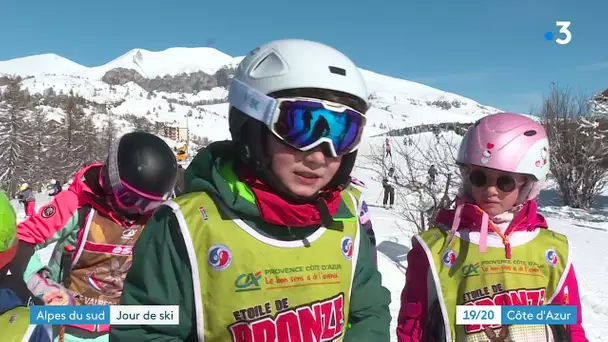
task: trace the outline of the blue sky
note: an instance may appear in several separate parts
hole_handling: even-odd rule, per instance
[[[538,105],[542,94],[547,92],[552,81],[568,86],[577,92],[592,93],[608,88],[608,49],[602,27],[608,8],[608,1],[518,0],[501,1],[497,0],[378,0],[374,1],[314,0],[293,2],[273,0],[255,1],[110,0],[100,1],[65,0],[57,1],[3,1],[0,12],[0,30],[2,37],[0,60],[34,54],[53,52],[84,65],[92,66],[106,63],[133,48],[156,50],[177,46],[213,46],[233,56],[243,55],[261,42],[282,38],[300,38],[316,40],[332,45],[350,56],[362,68],[397,77],[421,82],[440,89],[457,93],[505,110],[528,112],[533,105]],[[558,30],[554,23],[558,20],[571,20],[572,40],[569,45],[561,45],[544,39],[544,32]]]

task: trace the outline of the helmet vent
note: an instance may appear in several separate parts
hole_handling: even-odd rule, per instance
[[[346,76],[346,70],[338,67],[333,66],[329,66],[329,69],[331,73],[340,75],[345,76]]]
[[[250,75],[253,77],[268,77],[277,76],[284,72],[285,65],[280,57],[276,53],[272,52],[260,60],[251,71]]]
[[[525,132],[524,131],[524,135],[530,137],[531,137],[537,134],[538,133],[534,130],[529,130]]]

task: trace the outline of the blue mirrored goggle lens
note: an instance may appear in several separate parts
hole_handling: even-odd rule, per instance
[[[329,139],[338,155],[349,153],[359,143],[363,127],[365,123],[365,119],[363,115],[353,110],[348,109],[343,112],[332,111],[324,107],[321,103],[310,101],[295,100],[297,101],[285,101],[280,104],[280,113],[277,121],[273,126],[274,132],[283,138],[286,143],[298,149],[301,149],[311,145],[323,138]]]

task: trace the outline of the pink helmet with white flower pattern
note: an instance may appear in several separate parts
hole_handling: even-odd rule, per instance
[[[531,199],[537,196],[550,171],[549,152],[549,143],[545,129],[540,123],[526,116],[512,113],[497,113],[482,118],[469,128],[461,143],[456,162],[462,165],[474,165],[498,170],[511,173],[525,174],[534,178],[525,199]]]

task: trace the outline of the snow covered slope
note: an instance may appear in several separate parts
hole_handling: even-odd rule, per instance
[[[74,75],[80,72],[87,70],[87,67],[81,65],[55,54],[50,53],[46,54],[36,55],[13,59],[6,61],[0,61],[0,73],[11,74],[26,76],[30,75],[35,76],[39,76],[47,74],[70,75]]]
[[[104,65],[88,68],[53,54],[31,56],[0,62],[0,75],[18,75],[24,78],[23,85],[32,93],[42,93],[50,87],[57,93],[73,91],[90,101],[101,104],[108,104],[115,115],[131,114],[145,117],[151,121],[174,123],[184,127],[188,124],[193,134],[215,140],[228,139],[226,98],[228,81],[215,73],[219,70],[232,70],[243,57],[233,57],[215,49],[206,47],[194,48],[175,47],[162,51],[149,51],[142,49],[134,49]],[[418,125],[446,122],[471,122],[498,109],[482,105],[468,98],[436,89],[422,84],[362,70],[369,87],[371,105],[367,135],[375,135],[392,129]],[[110,85],[107,78],[108,72],[129,71],[133,80]],[[190,86],[196,82],[205,85],[192,90]],[[186,123],[186,116],[191,110],[192,114]],[[200,78],[201,72],[209,76]],[[60,116],[62,110],[54,110]],[[194,81],[188,76],[198,77]],[[173,101],[173,105],[169,107],[169,101]],[[158,85],[163,82],[164,88]]]
[[[381,123],[383,119],[377,120],[376,116],[385,116],[384,123],[391,128],[398,128],[423,124],[433,124],[445,122],[471,122],[485,115],[499,111],[498,109],[482,105],[472,100],[459,95],[446,92],[418,83],[379,74],[365,70],[361,70],[368,85],[371,95],[373,108],[369,116],[374,123]]]

